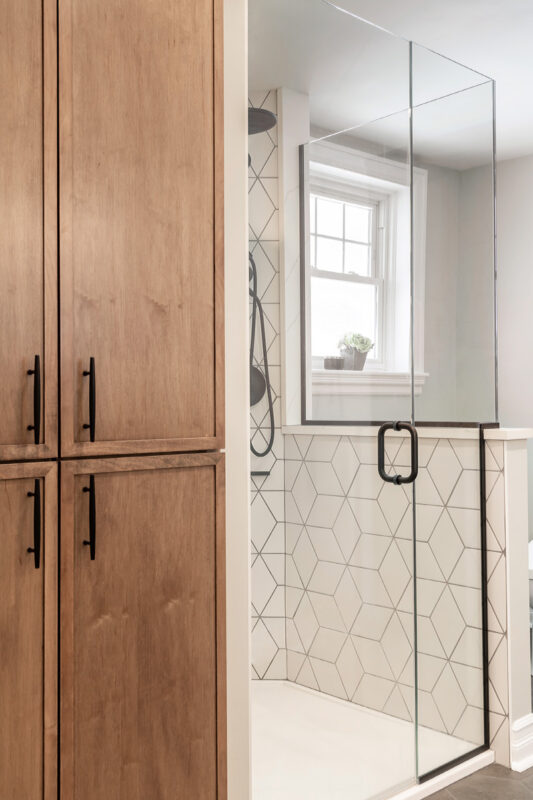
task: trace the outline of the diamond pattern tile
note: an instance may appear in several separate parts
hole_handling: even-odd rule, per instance
[[[464,549],[462,541],[453,523],[447,510],[444,510],[438,521],[429,541],[429,545],[439,565],[445,579],[449,578],[456,565]]]
[[[277,584],[275,579],[265,563],[262,557],[258,557],[254,562],[251,569],[252,579],[252,604],[258,614],[261,614],[266,605],[275,591]]]
[[[394,613],[381,637],[381,642],[386,656],[395,678],[398,679],[402,672],[412,652],[412,646],[403,628],[397,615]]]
[[[396,532],[401,521],[409,506],[405,493],[399,487],[389,483],[384,483],[378,497],[378,503],[383,513],[392,533]],[[412,526],[412,516],[409,514],[409,521]]]
[[[308,523],[316,526],[330,528],[332,527],[340,511],[343,501],[343,497],[324,495],[318,495],[308,516]]]
[[[431,617],[435,630],[447,656],[451,656],[465,629],[465,623],[450,589],[446,587],[435,607]]]
[[[413,718],[413,530],[409,490],[376,481],[375,440],[370,437],[314,437],[297,435],[285,438],[285,506],[286,524],[286,637],[288,676],[300,683],[407,720]],[[469,451],[469,441],[427,440],[417,492],[417,576],[419,667],[419,702],[421,722],[437,731],[475,734],[479,727],[480,681],[479,497],[479,474],[476,469],[477,443]],[[497,745],[504,735],[506,711],[503,668],[505,610],[498,616],[489,605],[489,623],[500,638],[491,645],[491,663],[499,681],[497,690],[491,680],[492,736]],[[504,560],[500,543],[492,531],[489,571],[493,601],[499,612],[505,595]],[[495,527],[502,528],[502,506],[498,462],[492,457],[494,479],[487,483],[489,493],[497,487],[492,512]],[[268,508],[275,522],[260,553],[263,560],[280,546],[276,508]],[[267,677],[276,673],[282,656],[276,656],[262,674]],[[269,636],[282,654],[284,641],[274,626]],[[405,459],[401,446],[389,455],[399,467]],[[277,583],[267,605],[275,610],[277,606]],[[257,674],[265,666],[253,664]],[[260,498],[268,494],[259,487]],[[270,574],[279,575],[273,565]]]
[[[305,464],[303,464],[295,481],[292,491],[292,496],[303,520],[306,520],[316,499],[317,493]]]
[[[350,638],[347,636],[345,642],[340,652],[336,662],[337,669],[347,695],[347,697],[351,699],[363,675],[363,669]]]
[[[363,604],[350,631],[353,635],[360,636],[378,641],[382,640],[385,631],[391,619],[393,613],[391,609],[368,604]]]
[[[338,443],[331,462],[344,493],[348,491],[352,483],[359,465],[359,461],[349,437],[342,437]]]
[[[319,625],[314,612],[310,601],[308,595],[304,595],[294,616],[294,622],[298,635],[307,653],[319,628]]]
[[[310,660],[312,668],[321,691],[342,699],[348,699],[336,665],[311,657]]]
[[[362,603],[361,599],[352,576],[347,568],[340,579],[334,595],[335,602],[343,621],[346,630],[350,630],[361,607]]]
[[[295,565],[303,585],[307,586],[317,564],[318,559],[310,541],[308,533],[305,529],[300,537],[294,550],[293,557]]]
[[[367,639],[362,637],[352,636],[352,641],[358,656],[365,672],[377,677],[387,678],[392,680],[394,677],[383,648],[380,642]]]
[[[346,561],[349,559],[361,534],[361,531],[357,523],[349,504],[345,499],[342,504],[338,515],[333,526],[333,531],[340,548]]]
[[[252,631],[252,658],[253,666],[259,678],[262,678],[268,669],[278,650],[278,646],[268,631],[262,620],[258,620]]]
[[[448,733],[453,733],[455,728],[466,708],[467,704],[463,693],[455,675],[449,664],[447,663],[432,692],[432,696],[435,702],[440,715],[446,727]]]
[[[402,556],[397,543],[393,541],[384,558],[379,568],[379,572],[389,595],[394,605],[398,604],[410,580],[410,573]]]
[[[265,458],[251,457],[251,470],[270,471],[268,476],[252,477],[253,497],[251,511],[252,548],[261,554],[254,562],[251,574],[252,613],[260,616],[252,635],[252,663],[257,677],[264,679],[283,679],[287,677],[285,641],[286,616],[290,599],[292,614],[301,600],[296,594],[303,591],[302,582],[294,562],[285,555],[296,547],[300,534],[301,515],[293,500],[287,504],[287,516],[285,512],[285,477],[284,442],[280,427],[280,393],[281,385],[279,300],[280,296],[278,222],[278,158],[276,130],[248,138],[251,161],[249,191],[250,246],[257,269],[258,293],[264,305],[271,384],[274,398],[275,434],[273,450]],[[257,449],[264,449],[269,436],[268,406],[265,399],[250,410],[250,435]],[[268,108],[276,112],[277,93],[273,92],[253,93],[249,99],[250,105]],[[256,362],[262,355],[256,338]],[[297,634],[294,630],[290,645],[297,645]],[[290,597],[286,585],[295,593]],[[294,527],[286,526],[286,521],[294,523]]]
[[[373,499],[363,499],[365,498],[353,499],[349,498],[350,505],[362,532],[382,536],[390,535],[390,531],[389,527],[377,500]]]
[[[388,549],[391,545],[390,538],[383,536],[377,536],[366,534],[362,534],[357,543],[350,559],[349,563],[355,566],[373,569],[378,569],[382,562]]]
[[[427,469],[444,503],[447,502],[462,470],[461,464],[459,461],[451,444],[448,440],[442,439],[438,443],[429,460]]]
[[[377,499],[380,492],[383,487],[383,482],[378,473],[374,465],[360,464],[348,493],[350,497],[369,499]]]
[[[345,632],[347,627],[343,619],[340,609],[333,596],[312,592],[308,592],[308,596],[310,600],[312,607],[319,625],[337,631]]]

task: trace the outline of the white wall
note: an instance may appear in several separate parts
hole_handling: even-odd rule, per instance
[[[533,189],[533,155],[501,162],[497,168],[498,302],[499,352],[499,386],[500,420],[504,426],[529,426],[533,425],[533,239],[532,211]],[[531,441],[529,447],[529,489],[530,505],[533,498],[533,449]],[[529,538],[533,539],[533,515],[530,513]]]
[[[459,238],[458,231],[460,188],[460,174],[455,170],[424,164],[428,172],[426,252],[424,355],[424,370],[430,374],[416,403],[417,418],[429,420],[451,420],[455,418],[457,381],[456,372],[457,342],[456,336],[457,296],[457,266],[459,258]]]
[[[228,800],[250,800],[250,655],[249,632],[250,573],[249,566],[249,386],[248,355],[247,184],[247,0],[224,0],[225,98],[225,244],[226,350],[226,416],[227,594]]]

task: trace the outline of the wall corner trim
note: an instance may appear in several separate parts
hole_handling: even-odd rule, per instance
[[[511,730],[511,768],[515,771],[522,772],[533,766],[533,714],[529,714],[513,722]]]

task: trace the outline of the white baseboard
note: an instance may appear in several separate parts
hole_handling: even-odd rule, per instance
[[[511,730],[511,768],[515,771],[522,772],[533,766],[533,714],[528,714],[513,723]]]
[[[413,786],[395,795],[391,800],[422,800],[460,780],[489,765],[494,762],[494,752],[487,750],[476,756],[419,785]]]

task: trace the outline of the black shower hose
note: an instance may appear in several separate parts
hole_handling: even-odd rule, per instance
[[[262,343],[264,373],[265,379],[268,404],[268,409],[270,424],[270,434],[268,442],[264,451],[260,452],[254,446],[252,441],[250,441],[251,452],[258,457],[265,457],[272,449],[274,441],[275,429],[274,412],[269,371],[264,314],[261,302],[257,294],[257,271],[254,259],[250,251],[249,255],[250,269],[250,274],[252,286],[249,290],[249,294],[252,299],[252,311],[250,345],[250,371],[253,366],[255,340],[255,332],[257,313],[259,313],[260,330]]]

